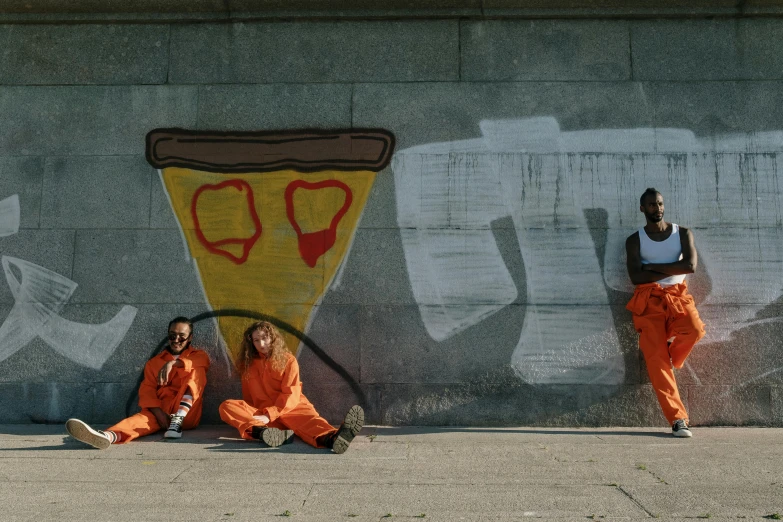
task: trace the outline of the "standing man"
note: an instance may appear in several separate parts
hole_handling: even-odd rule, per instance
[[[687,290],[685,276],[694,272],[697,265],[697,253],[691,231],[676,224],[664,222],[664,201],[662,196],[655,188],[647,188],[640,198],[640,210],[645,216],[647,224],[626,239],[627,268],[631,281],[636,286],[634,294],[627,307],[632,313],[634,325],[639,335],[639,344],[647,365],[649,377],[665,416],[672,427],[672,434],[676,437],[691,437],[687,412],[679,394],[672,367],[681,369],[693,346],[705,335],[704,326],[695,307],[693,298]]]
[[[164,438],[181,438],[183,429],[194,429],[199,423],[202,411],[202,396],[206,381],[206,372],[210,363],[207,353],[191,347],[192,331],[192,322],[184,317],[177,317],[168,324],[168,345],[163,351],[149,360],[145,366],[143,380],[139,388],[139,405],[143,410],[104,431],[96,430],[77,418],[66,421],[66,429],[73,438],[99,449],[106,449],[112,444],[123,444],[141,436],[157,432],[167,427]]]

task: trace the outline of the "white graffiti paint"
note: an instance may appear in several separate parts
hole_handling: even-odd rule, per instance
[[[0,237],[6,237],[17,233],[20,225],[20,204],[18,195],[15,194],[0,201]]]
[[[606,289],[632,292],[625,266],[624,239],[644,222],[638,211],[638,198],[645,188],[653,185],[665,194],[668,219],[695,228],[698,249],[711,277],[711,290],[699,311],[709,328],[705,342],[724,340],[782,294],[783,282],[783,191],[778,178],[777,159],[783,151],[783,132],[767,132],[698,139],[690,130],[665,128],[605,129],[562,133],[555,118],[481,121],[482,138],[417,146],[397,152],[393,161],[399,222],[411,285],[429,336],[440,342],[477,323],[517,299],[517,289],[495,243],[492,222],[508,216],[512,219],[525,268],[527,289],[525,320],[511,363],[520,378],[531,383],[622,383],[624,364]],[[606,245],[600,261],[588,226],[586,210],[602,209],[606,218]],[[738,305],[727,314],[726,307],[710,305]]]
[[[81,365],[99,370],[124,338],[136,315],[138,309],[126,305],[108,322],[101,324],[88,324],[69,321],[59,315],[78,285],[64,276],[35,264],[8,256],[2,256],[2,266],[15,303],[0,329],[0,361],[6,359],[38,336],[60,354]],[[14,273],[14,269],[18,271],[20,278]]]

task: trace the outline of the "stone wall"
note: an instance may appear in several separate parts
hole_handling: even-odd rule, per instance
[[[264,21],[33,23],[0,25],[0,246],[6,283],[0,285],[0,422],[61,422],[72,416],[109,424],[135,409],[135,391],[144,363],[162,344],[168,319],[178,314],[196,318],[195,341],[212,355],[204,422],[218,422],[217,403],[239,395],[238,379],[231,369],[238,331],[254,317],[270,316],[290,328],[287,339],[300,360],[306,395],[333,421],[354,401],[364,403],[371,423],[458,425],[664,425],[625,306],[631,291],[624,266],[624,239],[644,223],[636,201],[647,186],[657,187],[666,199],[667,219],[693,228],[701,262],[689,282],[709,332],[676,376],[694,424],[782,425],[783,411],[780,298],[783,291],[783,186],[777,177],[783,146],[783,23],[777,18],[678,19],[490,19],[453,17],[424,19],[284,19]],[[147,132],[170,128],[228,133],[255,131],[262,133],[375,129],[394,135],[394,155],[381,172],[325,168],[313,173],[224,174],[170,167],[158,171],[145,158]],[[311,267],[301,251],[301,236],[333,226],[337,239],[325,242]],[[283,202],[283,188],[294,178],[302,189]],[[216,185],[231,178],[246,183],[219,192]],[[250,208],[235,197],[244,190],[256,196]],[[239,249],[246,244],[250,261],[237,263]],[[260,227],[247,228],[255,211]]]

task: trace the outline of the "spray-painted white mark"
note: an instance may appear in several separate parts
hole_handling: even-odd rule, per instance
[[[217,341],[213,344],[217,346],[217,354],[216,356],[222,360],[222,363],[226,371],[225,378],[230,378],[235,375],[234,372],[234,366],[230,359],[228,355],[229,351],[221,335],[218,332],[217,337]],[[209,353],[213,356],[215,356],[213,352]]]
[[[59,390],[56,382],[53,381],[49,383],[50,392],[49,409],[47,419],[52,420],[60,418],[60,403]]]
[[[783,371],[783,366],[764,372],[753,377],[743,382],[728,389],[722,393],[719,397],[724,398],[735,392],[736,390],[744,388],[753,383],[768,376],[778,372]]]
[[[441,341],[481,321],[516,299],[516,289],[490,229],[492,220],[512,217],[527,277],[526,311],[522,331],[511,361],[519,377],[530,383],[622,383],[624,364],[606,289],[633,292],[625,265],[624,239],[643,222],[638,209],[638,197],[651,185],[665,194],[668,219],[696,229],[696,245],[711,277],[712,288],[704,305],[753,304],[758,306],[702,306],[699,311],[708,327],[705,342],[725,340],[754,317],[755,311],[780,297],[783,286],[783,187],[779,185],[777,159],[783,151],[783,132],[755,133],[700,139],[687,129],[601,129],[562,133],[555,118],[480,121],[483,138],[417,146],[397,152],[393,161],[399,223],[410,281],[424,323],[432,338]],[[604,209],[606,224],[603,260],[599,260],[585,215],[587,209]],[[483,288],[477,281],[493,281]]]
[[[501,258],[491,230],[421,230],[402,229],[401,234],[408,255],[408,273],[413,283],[414,293],[427,329],[433,339],[441,341],[480,321],[516,299],[517,291],[513,281]]]
[[[0,237],[6,237],[17,233],[20,225],[20,204],[18,195],[15,194],[0,201]]]
[[[189,247],[188,248],[187,238],[181,224],[177,218],[176,220],[177,226],[180,233],[180,238],[182,242],[184,257],[186,262],[193,262],[194,267],[197,269],[197,263],[192,258]],[[163,174],[163,170],[157,168],[157,172],[169,205],[169,208],[173,209],[174,207],[171,197],[166,186]],[[198,280],[201,281],[200,274]],[[202,289],[203,291],[203,284]]]
[[[15,301],[14,305],[0,328],[0,361],[4,360],[26,345],[38,336],[57,352],[77,363],[90,368],[100,369],[126,335],[135,317],[138,309],[126,305],[108,322],[97,325],[73,322],[60,317],[60,313],[78,285],[64,276],[35,264],[17,258],[2,256],[2,264],[5,275]],[[19,270],[20,278],[15,274],[13,269]]]
[[[693,380],[694,380],[695,384],[700,386],[702,383],[694,369],[690,363],[686,361],[684,365],[684,367],[688,370],[689,374]]]
[[[427,330],[433,339],[442,341],[496,312],[517,299],[517,289],[496,245],[490,222],[504,216],[504,208],[498,198],[501,189],[498,175],[482,157],[455,156],[452,162],[449,153],[441,154],[437,145],[429,154],[397,154],[393,160],[398,207],[398,219],[412,289]],[[472,142],[464,142],[465,148],[469,148]]]
[[[747,327],[754,326],[776,322],[780,322],[783,321],[783,317],[774,317],[772,318],[762,319],[758,320],[748,321],[746,324]]]

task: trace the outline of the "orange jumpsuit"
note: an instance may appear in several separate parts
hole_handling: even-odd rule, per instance
[[[318,414],[313,406],[302,393],[302,384],[299,378],[299,366],[295,357],[287,352],[287,361],[283,371],[276,371],[267,359],[256,358],[247,370],[242,380],[243,400],[226,400],[219,407],[220,416],[223,421],[237,428],[242,438],[251,439],[252,426],[263,426],[254,416],[266,415],[270,420],[266,427],[293,430],[296,435],[312,446],[319,447],[316,438],[338,431]]]
[[[121,421],[107,430],[121,435],[121,440],[117,443],[126,443],[136,438],[156,432],[169,426],[160,426],[155,416],[149,408],[160,407],[164,413],[173,414],[178,410],[181,399],[188,391],[193,397],[193,404],[182,424],[183,429],[191,429],[197,426],[201,418],[203,390],[206,384],[206,372],[210,364],[209,355],[204,351],[189,347],[181,353],[179,358],[185,366],[171,368],[169,383],[159,387],[157,383],[158,374],[163,366],[174,358],[168,350],[164,350],[146,363],[144,371],[144,379],[139,388],[139,405],[143,411]]]
[[[639,345],[645,359],[650,380],[665,416],[671,425],[678,419],[688,419],[688,415],[679,394],[672,367],[680,369],[694,346],[705,334],[704,326],[695,307],[693,298],[687,290],[687,283],[683,282],[672,286],[662,287],[657,283],[649,283],[637,285],[634,294],[626,308],[632,312],[635,329],[640,334]],[[674,336],[673,342],[669,345],[667,340]]]

